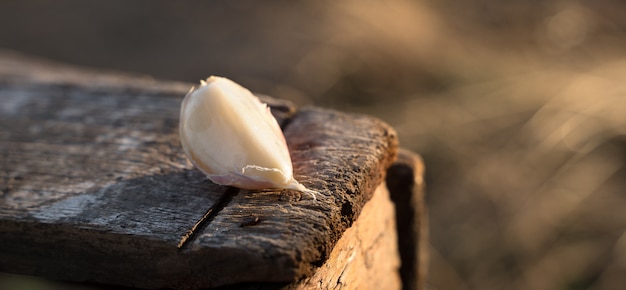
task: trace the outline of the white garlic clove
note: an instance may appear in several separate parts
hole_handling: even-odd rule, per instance
[[[263,103],[247,89],[226,78],[211,76],[196,89],[192,88],[182,102],[179,131],[183,149],[189,159],[200,170],[214,183],[254,190],[274,188],[283,189],[293,189],[309,194],[315,199],[316,192],[308,189],[294,179],[291,160],[284,136],[276,120],[271,113],[269,107]]]

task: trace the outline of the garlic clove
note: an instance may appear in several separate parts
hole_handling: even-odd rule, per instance
[[[273,188],[299,190],[316,198],[316,192],[308,189],[294,179],[291,160],[284,136],[276,120],[271,113],[269,107],[263,103],[247,89],[226,78],[211,76],[196,89],[192,88],[182,101],[179,130],[182,146],[189,160],[214,183],[242,188],[255,190]]]

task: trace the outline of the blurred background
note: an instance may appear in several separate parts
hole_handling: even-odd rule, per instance
[[[110,1],[0,1],[0,47],[74,64],[135,73],[162,79],[195,82],[212,74],[229,77],[254,91],[292,100],[301,105],[315,105],[376,116],[397,128],[403,146],[423,155],[426,163],[427,201],[430,209],[431,241],[430,289],[622,289],[626,283],[626,41],[626,2],[617,0],[579,1],[478,0],[394,1]],[[0,289],[15,284],[17,278],[0,281]],[[40,281],[29,281],[31,289],[47,289]]]

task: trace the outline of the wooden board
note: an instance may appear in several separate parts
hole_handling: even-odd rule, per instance
[[[177,83],[157,83],[149,79],[93,73],[56,65],[24,60],[18,56],[0,59],[0,188],[0,271],[35,275],[66,280],[98,282],[148,288],[172,287],[184,289],[215,286],[245,282],[288,282],[308,276],[327,260],[337,241],[358,217],[396,155],[397,139],[393,129],[375,118],[316,108],[306,108],[296,112],[288,103],[266,99],[275,105],[272,110],[286,126],[284,130],[292,156],[296,178],[308,187],[320,192],[317,201],[306,199],[294,191],[248,191],[219,186],[207,181],[186,159],[180,147],[177,133],[179,104],[190,85]],[[180,248],[181,239],[187,235],[190,239]],[[196,227],[204,215],[207,221]],[[194,235],[187,233],[195,227]]]
[[[398,236],[398,244],[402,265],[400,269],[400,274],[402,281],[403,289],[420,290],[427,289],[428,261],[429,233],[427,209],[424,198],[424,169],[424,165],[420,156],[405,149],[399,149],[397,161],[387,170],[386,184],[391,194],[391,198],[395,205],[396,221]]]

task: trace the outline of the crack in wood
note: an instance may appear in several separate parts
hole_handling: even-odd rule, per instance
[[[234,196],[236,196],[239,192],[239,188],[229,187],[226,191],[213,207],[209,208],[205,214],[182,236],[177,246],[180,251],[194,240],[197,233],[202,231],[218,213],[230,203]],[[296,113],[296,109],[292,103],[287,101],[263,97],[262,96],[262,101],[266,102],[273,111],[274,115],[278,114],[281,117],[277,118],[282,131],[284,131],[290,123]],[[245,222],[240,225],[240,228],[257,224],[260,220],[257,216],[251,221]]]
[[[233,197],[239,193],[239,189],[234,187],[228,187],[227,189],[217,202],[211,207],[207,211],[181,238],[177,246],[178,250],[182,250],[196,238],[198,233],[204,230],[217,215],[222,210],[232,201]]]

